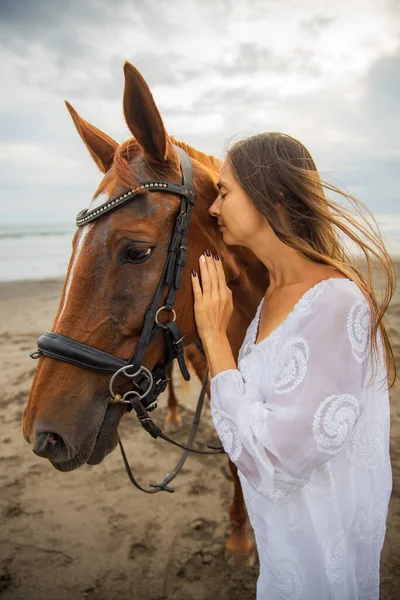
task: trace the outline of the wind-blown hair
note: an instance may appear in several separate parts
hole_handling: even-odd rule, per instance
[[[298,140],[286,134],[275,132],[268,132],[255,135],[235,143],[228,149],[226,157],[235,178],[248,197],[268,221],[278,238],[284,243],[316,262],[331,265],[357,284],[367,300],[371,311],[370,332],[369,338],[371,355],[376,366],[378,358],[378,330],[380,331],[389,387],[393,387],[396,377],[396,363],[383,318],[395,290],[396,281],[395,266],[383,240],[374,216],[364,204],[350,194],[321,179],[310,153]],[[366,276],[362,273],[359,256],[357,262],[343,242],[347,238],[366,260]],[[379,301],[374,288],[375,269],[384,279],[386,284],[382,286],[382,296]],[[324,189],[339,194],[349,202],[353,210],[341,203],[326,197]],[[282,206],[288,218],[289,229],[276,210],[277,203]]]

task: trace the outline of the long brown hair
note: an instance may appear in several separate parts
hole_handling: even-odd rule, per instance
[[[396,282],[395,266],[383,240],[374,216],[364,204],[350,194],[321,179],[310,153],[299,141],[289,135],[277,132],[267,132],[255,135],[235,143],[227,151],[227,158],[236,180],[256,207],[265,217],[280,240],[316,262],[331,265],[357,284],[369,303],[371,313],[370,328],[370,349],[377,365],[378,355],[378,328],[383,342],[387,376],[391,388],[396,380],[396,363],[383,318],[395,290]],[[367,272],[365,276],[348,248],[343,243],[343,233],[365,257]],[[332,199],[326,197],[324,189],[339,194],[348,201],[355,211]],[[380,302],[374,289],[375,269],[384,280]],[[290,230],[280,218],[275,205],[279,203],[283,207],[288,218]]]

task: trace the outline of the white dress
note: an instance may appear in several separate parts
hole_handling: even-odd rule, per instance
[[[306,292],[282,324],[260,343],[255,344],[263,298],[247,331],[238,355],[238,368],[221,372],[211,378],[211,416],[225,451],[237,466],[250,521],[254,529],[260,563],[260,573],[257,583],[257,600],[374,600],[379,598],[379,566],[392,483],[389,447],[390,411],[382,344],[379,336],[380,360],[378,374],[372,386],[366,387],[370,373],[369,332],[370,311],[368,303],[356,283],[344,278],[331,278],[318,283]]]

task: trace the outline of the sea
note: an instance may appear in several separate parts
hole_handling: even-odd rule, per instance
[[[54,223],[52,224],[28,224],[0,225],[0,281],[4,282],[30,280],[64,279],[65,277],[72,247],[72,240],[75,230],[75,224]],[[391,214],[389,215],[374,215],[384,240],[390,253],[396,258],[400,258],[400,214]]]

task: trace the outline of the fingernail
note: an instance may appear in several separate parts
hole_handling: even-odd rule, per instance
[[[203,264],[205,261],[205,256],[203,255],[200,256],[200,260]]]
[[[196,277],[197,276],[197,272],[194,270],[192,270],[191,273],[193,277]]]
[[[207,256],[211,256],[211,251],[208,249],[207,248],[205,252]]]
[[[215,260],[220,260],[220,258],[218,254],[217,254],[214,256]]]

